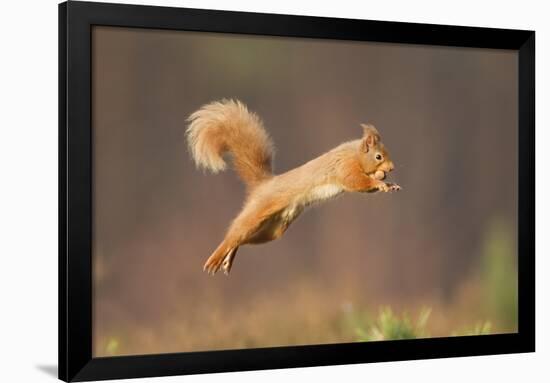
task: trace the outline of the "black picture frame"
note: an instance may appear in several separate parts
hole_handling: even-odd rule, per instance
[[[59,356],[59,378],[66,381],[79,381],[297,367],[510,353],[533,352],[535,348],[535,41],[535,31],[497,29],[282,15],[69,1],[59,4]],[[505,49],[518,51],[518,117],[519,173],[518,238],[518,333],[407,340],[302,346],[96,358],[92,356],[92,189],[91,88],[91,28],[96,25],[297,37]]]

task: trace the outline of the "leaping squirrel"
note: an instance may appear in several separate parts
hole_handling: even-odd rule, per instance
[[[224,100],[205,105],[190,115],[186,134],[190,151],[197,167],[207,169],[215,173],[225,170],[227,165],[223,157],[226,152],[231,153],[234,169],[247,186],[247,195],[243,208],[230,225],[224,239],[204,264],[204,270],[214,275],[221,267],[227,275],[230,271],[239,246],[246,244],[258,244],[278,239],[305,208],[314,203],[328,200],[344,192],[388,192],[400,190],[400,185],[384,182],[387,173],[393,170],[394,166],[376,128],[369,124],[362,124],[363,138],[344,143],[297,168],[278,175],[273,174],[272,165],[274,146],[259,117],[238,100]]]

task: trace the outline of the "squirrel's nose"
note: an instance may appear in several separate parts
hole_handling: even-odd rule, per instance
[[[389,162],[388,167],[388,171],[390,172],[394,170],[394,164],[393,162]]]

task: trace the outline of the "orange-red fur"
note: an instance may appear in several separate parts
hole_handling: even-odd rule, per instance
[[[226,168],[226,164],[223,158],[225,152],[232,152],[235,170],[248,186],[252,186],[272,176],[272,169],[273,145],[258,116],[247,110],[246,106],[238,101],[224,100],[220,102],[214,102],[204,106],[189,117],[190,124],[187,130],[188,143],[197,166],[206,168],[216,173]]]
[[[363,125],[363,138],[344,143],[301,166],[279,175],[272,174],[273,145],[258,116],[250,111],[240,101],[222,100],[204,106],[190,116],[187,137],[191,153],[197,165],[217,172],[227,167],[223,155],[227,152],[231,154],[235,169],[249,189],[243,208],[230,225],[223,241],[205,263],[204,269],[213,274],[221,268],[228,274],[239,246],[246,244],[256,244],[271,241],[280,237],[305,208],[314,203],[330,199],[344,192],[356,192],[395,191],[401,189],[398,185],[387,183],[373,177],[376,171],[390,172],[394,166],[385,147],[380,141],[380,135],[373,125]]]

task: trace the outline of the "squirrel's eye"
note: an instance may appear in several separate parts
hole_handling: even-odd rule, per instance
[[[375,159],[379,161],[382,160],[382,155],[378,153],[379,154],[376,154],[375,158],[377,158]]]

